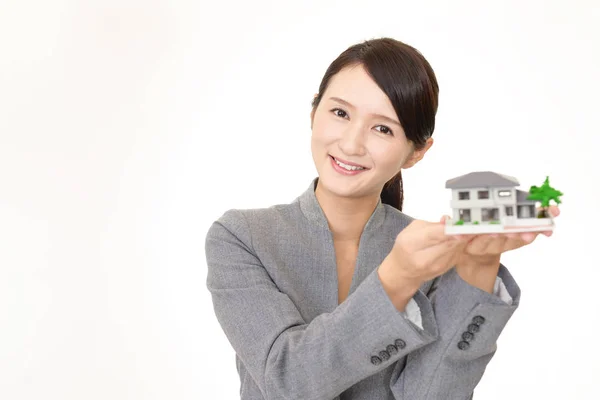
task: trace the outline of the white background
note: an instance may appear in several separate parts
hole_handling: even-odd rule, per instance
[[[43,1],[3,0],[0,11],[0,399],[236,399],[239,385],[232,351],[215,318],[206,284],[204,240],[209,224],[229,208],[251,208],[291,202],[306,189],[316,173],[310,153],[309,104],[328,65],[343,49],[361,40],[389,35],[417,47],[432,64],[441,88],[434,146],[420,164],[405,173],[406,212],[414,217],[435,220],[450,210],[445,180],[475,170],[490,170],[518,177],[524,189],[542,183],[545,176],[564,194],[556,233],[502,258],[522,287],[522,303],[500,337],[497,351],[475,393],[478,399],[600,399],[598,263],[599,136],[600,8],[598,1],[255,1]]]

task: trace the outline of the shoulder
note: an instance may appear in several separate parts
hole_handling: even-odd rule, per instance
[[[273,224],[287,223],[297,221],[301,214],[298,203],[294,202],[289,204],[278,204],[263,208],[254,208],[248,209],[236,208],[225,211],[215,222],[233,226],[244,225],[249,225],[253,226],[257,225],[266,226]]]
[[[231,233],[237,236],[247,236],[243,239],[250,239],[250,235],[256,240],[267,237],[282,231],[297,231],[302,224],[302,214],[298,202],[296,201],[288,204],[278,204],[267,207],[246,209],[236,208],[227,210],[218,218],[213,223],[211,228],[217,225],[226,229]]]
[[[415,219],[409,215],[387,204],[383,204],[385,211],[385,221],[384,223],[387,229],[398,233],[407,226]]]

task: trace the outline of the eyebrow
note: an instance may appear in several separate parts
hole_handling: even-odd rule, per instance
[[[383,115],[374,113],[375,114],[370,114],[372,115],[383,119],[389,122],[397,125],[402,126],[397,120],[388,117]],[[349,107],[354,109],[355,107],[350,103],[340,98],[336,97],[330,97],[330,99],[345,105]]]

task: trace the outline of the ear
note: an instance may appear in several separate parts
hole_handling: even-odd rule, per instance
[[[311,130],[313,126],[314,117],[316,109],[317,108],[311,108],[310,116],[311,124]],[[314,98],[317,98],[318,94],[317,92],[314,96]]]
[[[426,152],[430,149],[434,142],[432,137],[431,137],[429,138],[428,138],[424,147],[419,150],[414,150],[412,154],[407,159],[402,167],[402,168],[407,169],[412,167],[413,166],[423,158]]]

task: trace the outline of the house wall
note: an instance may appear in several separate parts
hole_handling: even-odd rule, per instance
[[[516,216],[516,187],[498,187],[492,188],[478,187],[480,188],[460,189],[453,189],[450,205],[453,210],[452,218],[456,220],[460,219],[459,209],[471,209],[471,221],[482,221],[481,208],[498,208],[498,217],[501,219],[506,217],[505,209],[507,205],[513,207],[513,216]],[[478,191],[489,191],[489,199],[478,199]],[[460,200],[458,194],[462,192],[469,192],[469,200]],[[504,197],[499,197],[499,191],[506,191],[510,192],[510,196]]]

